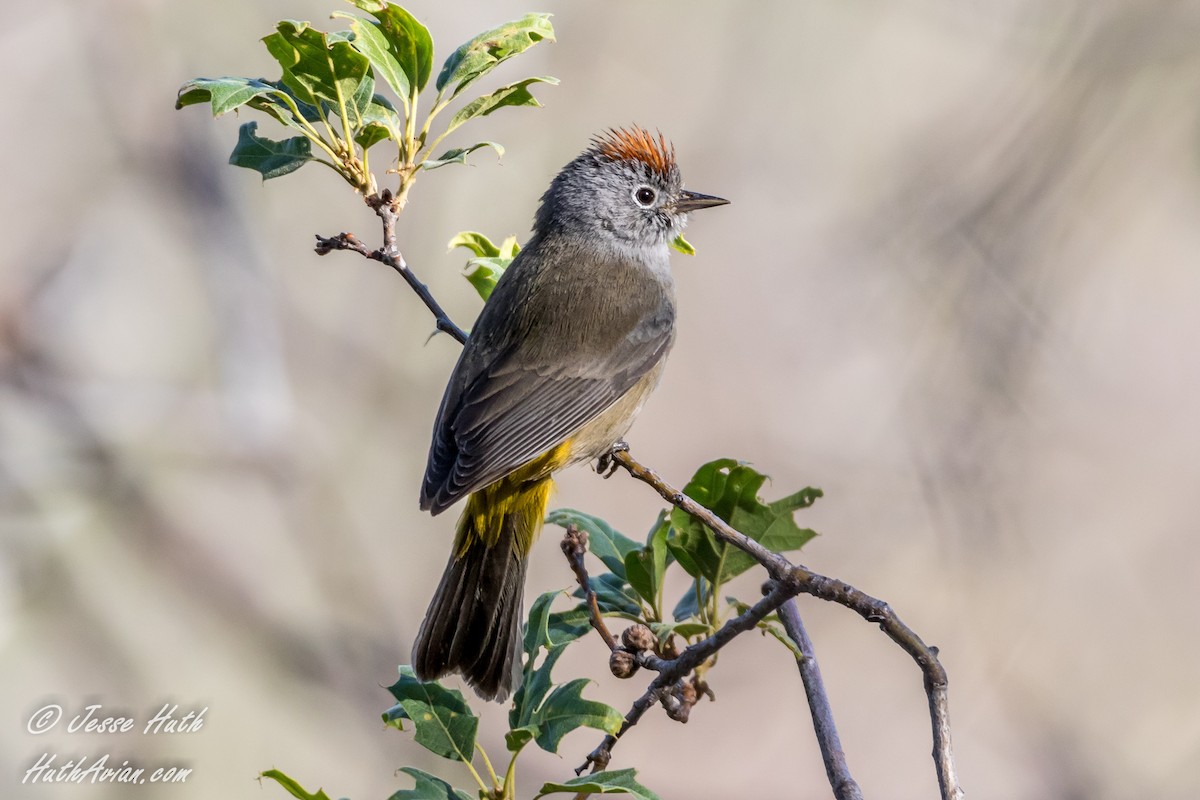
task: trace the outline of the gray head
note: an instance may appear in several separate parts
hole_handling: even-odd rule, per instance
[[[724,199],[685,190],[672,148],[660,133],[657,138],[637,126],[627,129],[613,129],[593,139],[592,146],[565,166],[542,197],[535,221],[535,234],[577,235],[597,244],[635,249],[664,247],[686,227],[688,212],[727,203]]]

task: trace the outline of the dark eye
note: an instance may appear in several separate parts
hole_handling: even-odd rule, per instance
[[[634,193],[634,197],[637,203],[645,207],[652,205],[657,196],[655,191],[651,188],[646,186],[641,186]]]

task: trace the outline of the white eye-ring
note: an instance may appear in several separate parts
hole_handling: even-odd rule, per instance
[[[639,186],[633,193],[633,197],[637,203],[643,207],[650,207],[655,201],[657,197],[655,190],[648,186]]]

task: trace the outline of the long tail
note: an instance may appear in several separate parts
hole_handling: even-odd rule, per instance
[[[541,529],[553,483],[548,476],[523,481],[509,477],[470,495],[458,524],[455,546],[417,636],[412,657],[414,671],[421,680],[432,680],[457,671],[486,700],[504,700],[510,693],[521,669],[522,633],[522,600],[528,552]]]

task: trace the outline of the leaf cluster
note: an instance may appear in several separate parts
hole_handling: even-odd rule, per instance
[[[427,113],[421,114],[422,100],[433,76],[434,48],[429,30],[403,7],[381,0],[348,0],[367,16],[336,12],[332,18],[347,21],[348,30],[324,32],[303,21],[283,20],[261,41],[282,72],[278,79],[231,77],[191,79],[179,89],[176,108],[207,103],[215,116],[245,108],[263,113],[293,132],[292,137],[277,141],[260,135],[255,120],[243,124],[230,159],[231,164],[255,170],[267,179],[289,174],[310,161],[332,168],[365,197],[378,193],[379,183],[370,166],[371,149],[387,141],[392,148],[390,163],[400,182],[394,194],[401,208],[418,171],[465,163],[468,155],[484,147],[503,155],[503,146],[491,141],[480,141],[434,154],[443,139],[467,123],[509,106],[540,106],[530,89],[537,83],[557,84],[557,79],[546,76],[524,78],[468,100],[463,97],[468,89],[498,66],[543,41],[555,41],[549,14],[530,14],[482,32],[456,48],[444,62],[429,92],[434,95]],[[453,105],[459,105],[436,133],[434,122]]]

